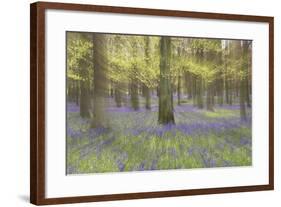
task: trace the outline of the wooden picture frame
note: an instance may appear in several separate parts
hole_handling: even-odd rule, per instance
[[[136,8],[118,7],[104,6],[77,4],[59,3],[37,2],[30,5],[30,120],[30,202],[37,205],[90,202],[117,200],[181,196],[211,194],[253,191],[274,190],[274,94],[273,72],[274,56],[274,21],[273,17],[227,14],[181,11]],[[195,18],[193,19],[235,21],[260,22],[268,24],[269,44],[268,52],[269,56],[269,95],[268,99],[269,107],[269,132],[268,136],[269,150],[268,183],[263,185],[233,186],[215,188],[193,189],[169,190],[146,192],[141,192],[84,196],[46,198],[45,192],[46,188],[46,147],[45,143],[46,139],[45,132],[46,107],[45,104],[46,98],[45,87],[46,83],[45,74],[46,60],[45,62],[46,21],[45,16],[46,10],[57,10],[87,12],[100,12],[114,14],[144,15],[162,17]]]

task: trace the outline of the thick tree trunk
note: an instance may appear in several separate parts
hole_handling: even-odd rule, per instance
[[[171,38],[169,37],[161,37],[160,44],[160,76],[159,93],[159,107],[158,120],[159,124],[167,124],[171,123],[174,124],[175,122],[173,111],[172,92],[172,90],[170,78],[170,69],[171,47]]]
[[[106,95],[108,94],[107,83],[106,73],[107,69],[107,59],[106,38],[104,34],[93,34],[93,56],[94,74],[93,83],[94,87],[93,108],[93,116],[91,126],[93,128],[104,127],[108,127],[108,123],[107,123],[105,110],[106,102]]]

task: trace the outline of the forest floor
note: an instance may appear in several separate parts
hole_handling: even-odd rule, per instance
[[[141,102],[141,107],[137,112],[126,106],[118,108],[113,104],[106,109],[110,117],[110,128],[106,128],[90,129],[90,120],[81,118],[79,114],[79,106],[73,103],[67,103],[67,174],[94,173],[111,172],[134,171],[201,168],[218,167],[249,166],[252,164],[252,148],[251,115],[248,109],[248,121],[241,121],[240,116],[239,105],[215,107],[213,112],[196,108],[190,103],[183,103],[179,106],[174,104],[175,125],[158,125],[157,121],[158,117],[158,106],[154,101],[151,110],[146,110]]]

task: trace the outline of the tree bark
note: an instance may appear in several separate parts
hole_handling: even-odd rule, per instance
[[[246,108],[245,104],[246,100],[246,92],[245,88],[246,86],[245,81],[246,83],[246,77],[245,75],[241,75],[240,79],[239,90],[239,96],[240,112],[240,116],[241,120],[246,120],[247,117],[246,112]],[[242,52],[242,56],[241,60],[243,63],[246,53],[247,47],[248,46],[243,43],[246,43],[242,41],[243,45],[241,49],[241,42],[239,41],[237,41],[235,47],[236,45],[236,52],[238,57],[240,56],[241,58],[241,54]],[[247,65],[248,64],[242,64],[241,70],[248,70]]]
[[[87,81],[81,81],[80,94],[80,116],[83,118],[87,118],[90,116],[89,109],[90,111],[89,102],[88,86],[86,82]]]
[[[108,124],[106,118],[105,108],[106,102],[105,98],[108,93],[107,86],[107,79],[106,75],[107,67],[107,55],[106,42],[106,38],[104,34],[93,34],[92,39],[93,37],[93,55],[94,75],[93,82],[94,90],[93,88],[94,93],[93,102],[93,114],[91,126],[92,128],[107,127],[108,127]]]
[[[246,113],[245,98],[245,78],[242,78],[240,81],[240,98],[239,96],[240,104],[240,116],[241,120],[246,120],[247,116]]]
[[[198,77],[196,85],[197,89],[196,87],[197,91],[196,93],[197,101],[197,106],[199,109],[203,109],[204,108],[203,97],[203,82],[202,77]]]
[[[139,108],[139,104],[138,89],[138,81],[134,78],[132,78],[130,90],[131,92],[131,105],[134,110],[138,110]]]
[[[144,84],[144,89],[145,103],[145,108],[148,110],[152,109],[151,108],[151,102],[150,89],[145,85]]]
[[[79,82],[77,79],[75,82],[75,101],[76,105],[79,105]]]
[[[206,104],[207,110],[212,111],[214,111],[214,107],[212,106],[214,106],[214,102],[213,97],[214,97],[213,92],[213,87],[212,83],[208,83],[207,86],[207,99]]]
[[[170,76],[170,69],[171,47],[171,38],[169,37],[161,37],[160,42],[160,74],[159,95],[159,107],[158,120],[159,124],[170,124],[168,123],[174,124],[175,122],[173,110],[172,94],[172,90]]]
[[[191,99],[193,94],[193,89],[192,91],[193,83],[192,76],[189,71],[186,71],[184,75],[185,79],[185,84],[187,93],[188,99]]]
[[[181,77],[182,76],[178,75],[178,80],[177,91],[178,105],[181,105]]]
[[[119,107],[123,106],[122,105],[122,93],[120,88],[120,84],[118,83],[116,83],[115,86],[115,94],[114,92],[115,96],[114,96],[115,98],[116,106]]]
[[[149,36],[145,36],[145,57],[146,67],[148,67],[150,65],[151,61],[150,62],[151,56],[150,52],[151,54],[150,45],[151,43],[150,38]],[[148,110],[152,109],[151,108],[151,104],[150,89],[144,82],[143,84],[143,92],[144,92],[143,94],[145,98],[145,108]]]

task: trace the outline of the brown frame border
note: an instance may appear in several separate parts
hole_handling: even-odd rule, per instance
[[[274,81],[274,17],[228,14],[193,12],[185,11],[165,10],[141,8],[117,7],[80,4],[40,2],[30,4],[30,202],[37,205],[90,202],[115,200],[136,199],[163,197],[184,196],[191,195],[228,193],[252,191],[274,190]],[[200,189],[151,192],[132,193],[120,194],[112,194],[89,196],[66,197],[56,198],[45,198],[45,11],[48,9],[103,12],[111,13],[134,14],[143,15],[183,17],[207,19],[232,20],[240,21],[263,22],[269,24],[269,170],[269,183],[265,185],[239,186],[235,187],[213,188]]]

